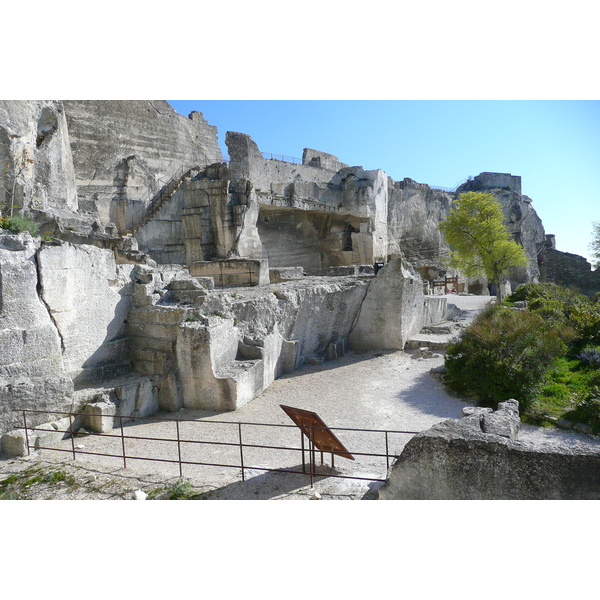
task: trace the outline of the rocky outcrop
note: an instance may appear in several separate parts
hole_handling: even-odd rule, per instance
[[[86,101],[71,100],[63,102],[67,120],[79,201],[82,210],[96,214],[103,223],[113,222],[120,229],[127,228],[129,215],[143,207],[142,199],[149,200],[148,193],[157,191],[181,167],[203,166],[221,160],[222,156],[216,137],[216,128],[208,124],[201,113],[193,112],[188,119],[176,113],[166,101]]]
[[[88,245],[64,243],[60,245],[43,245],[38,253],[40,297],[47,308],[61,338],[63,362],[68,373],[78,385],[95,380],[109,378],[130,370],[129,347],[125,324],[131,304],[131,272],[134,265],[116,265],[114,252]]]
[[[73,392],[73,381],[63,361],[63,342],[54,318],[40,293],[39,285],[37,245],[29,234],[7,235],[0,230],[0,433],[22,424],[22,415],[11,411],[19,409],[47,410],[60,410],[69,406]],[[44,422],[45,416],[31,416],[31,421]]]
[[[11,235],[1,231],[0,236],[0,431],[4,432],[22,424],[22,415],[12,412],[15,408],[47,411],[29,417],[30,425],[53,421],[57,415],[50,412],[70,410],[79,405],[73,390],[95,385],[99,381],[108,381],[132,372],[129,343],[125,324],[131,302],[131,287],[130,274],[134,265],[117,265],[112,251],[87,245],[47,243],[36,241],[28,234]]]
[[[40,216],[68,217],[79,211],[74,169],[64,105],[59,101],[0,101],[0,157],[3,167],[0,173],[0,207],[13,204],[16,211],[24,209],[38,212]]]
[[[424,325],[430,323],[425,312],[425,299],[421,279],[415,272],[408,269],[401,259],[393,259],[381,270],[371,283],[359,311],[349,339],[350,346],[355,350],[380,349],[403,349],[408,338],[412,335],[419,332]]]
[[[386,482],[379,492],[380,499],[406,499],[479,500],[502,499],[535,500],[552,499],[568,500],[600,498],[600,451],[548,445],[538,445],[517,441],[519,425],[518,404],[514,399],[500,404],[498,410],[466,408],[462,420],[447,420],[413,437],[407,444],[391,468]]]

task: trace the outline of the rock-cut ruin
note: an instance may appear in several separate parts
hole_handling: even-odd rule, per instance
[[[3,217],[16,210],[37,223],[39,236],[0,229],[0,435],[21,426],[22,418],[14,409],[39,409],[35,425],[45,424],[49,436],[57,429],[56,416],[43,411],[82,410],[83,425],[97,431],[110,427],[113,416],[144,416],[159,410],[190,408],[233,410],[256,397],[277,377],[304,364],[334,359],[347,350],[403,349],[409,338],[427,325],[443,320],[448,309],[443,293],[448,276],[459,292],[488,293],[485,279],[471,280],[443,266],[448,249],[437,227],[460,192],[488,190],[501,202],[510,232],[526,251],[529,266],[514,272],[508,287],[531,281],[566,283],[589,293],[600,288],[600,279],[584,258],[555,250],[554,236],[547,235],[529,197],[522,195],[519,175],[484,172],[450,192],[408,179],[394,181],[381,170],[346,165],[333,155],[306,147],[299,161],[263,154],[248,134],[226,132],[229,160],[224,162],[215,128],[197,111],[183,118],[164,101],[0,101],[0,203]],[[4,437],[4,450],[13,452],[14,437]]]

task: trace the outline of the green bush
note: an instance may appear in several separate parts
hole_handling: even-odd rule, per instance
[[[580,339],[586,342],[600,342],[600,300],[587,299],[587,301],[581,303],[573,309],[570,321],[577,332]]]
[[[533,402],[540,388],[544,374],[555,359],[567,353],[567,344],[573,337],[573,331],[567,326],[547,323],[542,316],[530,311],[518,311],[494,305],[482,313],[469,328],[465,330],[456,342],[448,347],[446,359],[446,384],[456,393],[474,398],[478,404],[495,408],[499,402],[514,398],[518,400],[522,411],[526,411]]]
[[[574,329],[579,340],[590,342],[600,341],[600,294],[591,298],[580,293],[576,290],[552,283],[543,283],[541,284],[527,284],[519,287],[506,301],[513,302],[520,300],[528,300],[528,309],[542,316],[548,324],[553,326],[566,325]]]
[[[38,235],[38,227],[33,221],[25,217],[18,216],[14,216],[0,219],[0,228],[6,229],[14,233],[19,233],[27,231],[33,236]]]

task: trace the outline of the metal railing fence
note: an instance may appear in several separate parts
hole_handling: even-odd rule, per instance
[[[23,417],[27,454],[32,450],[44,450],[70,453],[74,461],[80,455],[100,456],[123,460],[123,468],[127,468],[127,461],[151,461],[176,464],[179,466],[179,475],[183,478],[183,466],[202,466],[241,469],[241,481],[245,481],[245,471],[261,471],[283,473],[302,474],[310,477],[311,487],[315,477],[320,476],[335,478],[379,482],[385,482],[384,478],[362,475],[351,475],[317,472],[316,455],[320,451],[322,465],[324,453],[315,446],[312,440],[314,435],[306,437],[309,444],[305,444],[305,436],[296,425],[274,424],[254,422],[239,422],[212,420],[171,419],[163,416],[157,417],[103,416],[102,419],[114,419],[116,424],[110,432],[101,433],[87,432],[84,436],[117,440],[120,452],[86,450],[77,447],[75,441],[78,434],[74,429],[74,419],[88,416],[85,412],[54,411],[48,410],[16,409]],[[67,429],[54,431],[70,437],[70,448],[64,448],[31,444],[30,434],[37,431],[47,434],[49,430],[28,426],[27,415],[54,414],[69,418],[69,425]],[[244,451],[260,449],[301,453],[302,457],[302,471],[286,468],[249,465]],[[381,444],[385,448],[385,452],[360,452],[353,448],[349,450],[354,457],[368,457],[385,460],[385,472],[389,470],[390,460],[398,455],[390,450],[390,435],[415,435],[416,431],[331,427],[327,427],[331,431],[361,433],[379,437]],[[300,436],[300,446],[276,445],[251,443],[244,441],[243,430],[247,433],[250,427],[265,427],[287,430],[296,429]],[[221,462],[193,460],[184,460],[182,452],[184,445],[203,445],[233,448],[239,453],[239,461],[234,464]],[[228,441],[201,439],[194,439],[182,435],[182,424],[193,424],[198,427],[214,425],[225,425],[235,430],[235,440]],[[125,435],[125,423],[137,425],[139,421],[152,422],[171,423],[175,424],[175,435],[171,437],[161,437],[141,435]],[[156,456],[143,456],[131,454],[127,447],[139,440],[171,444],[177,449],[177,458],[167,458]],[[326,429],[322,427],[307,426],[310,430]],[[334,466],[334,453],[331,453],[332,471]]]

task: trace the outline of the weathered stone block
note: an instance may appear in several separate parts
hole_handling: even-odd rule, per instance
[[[3,434],[1,438],[1,450],[10,456],[25,456],[28,454],[27,443],[27,439],[24,430],[15,430]]]
[[[89,403],[85,408],[85,428],[95,432],[102,433],[107,432],[112,430],[115,424],[115,417],[117,410],[116,404],[105,402]]]
[[[35,449],[44,448],[51,448],[56,446],[67,434],[57,430],[52,424],[44,424],[36,427],[34,445]]]

